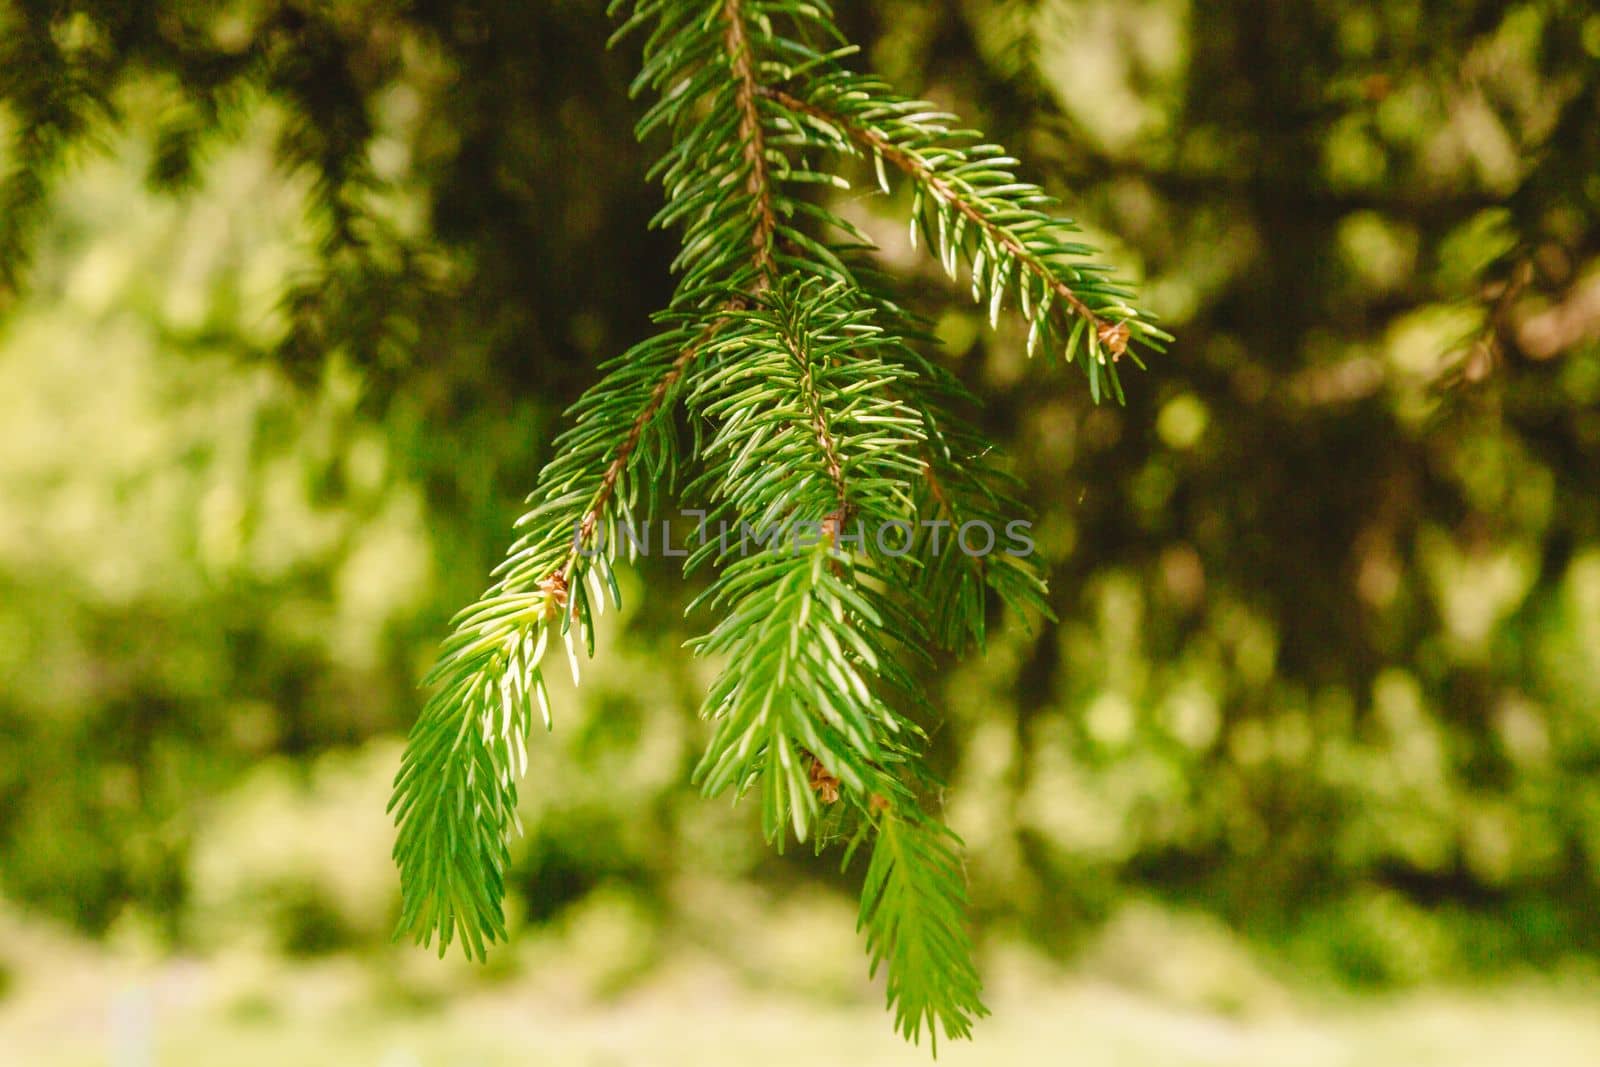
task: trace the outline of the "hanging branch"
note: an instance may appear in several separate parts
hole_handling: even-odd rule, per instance
[[[617,546],[615,519],[632,511],[640,482],[652,487],[672,478],[676,460],[665,412],[686,367],[709,341],[707,333],[682,324],[638,346],[615,361],[608,375],[568,412],[577,422],[556,441],[556,455],[540,474],[535,506],[516,524],[524,531],[499,569],[500,579],[470,608],[460,614],[426,683],[434,691],[410,734],[390,805],[399,827],[394,856],[400,871],[403,901],[400,928],[427,944],[437,935],[441,955],[458,936],[469,956],[483,957],[486,943],[506,937],[501,908],[509,829],[515,824],[516,782],[526,770],[525,746],[535,701],[547,730],[553,721],[541,664],[554,635],[564,643],[575,681],[578,674],[576,642],[593,651],[593,617],[608,596],[620,605],[611,566]],[[619,445],[613,420],[633,411]]]
[[[457,619],[428,683],[433,692],[410,736],[391,806],[400,827],[395,852],[404,891],[400,931],[478,956],[507,933],[501,904],[534,704],[548,729],[552,716],[542,672],[545,653],[559,640],[576,679],[579,649],[594,654],[594,614],[620,600],[614,575],[621,526],[693,470],[682,496],[706,507],[708,536],[685,563],[717,572],[690,610],[715,619],[693,650],[724,663],[701,708],[710,736],[693,776],[707,795],[760,793],[764,834],[781,849],[789,833],[820,848],[837,837],[872,843],[859,914],[874,972],[882,965],[897,1028],[908,1038],[966,1037],[985,1011],[965,919],[966,890],[957,837],[921,804],[936,787],[922,756],[930,707],[918,677],[932,650],[983,643],[990,591],[1021,614],[1049,611],[1038,562],[1029,556],[955,551],[956,533],[976,525],[996,532],[1027,516],[989,441],[959,413],[976,404],[951,373],[918,349],[934,341],[873,264],[871,242],[816,193],[850,184],[830,167],[842,155],[870,160],[886,193],[891,169],[910,185],[912,236],[935,250],[952,276],[963,262],[993,321],[1010,298],[1029,324],[1029,343],[1085,366],[1092,395],[1122,395],[1116,364],[1137,345],[1157,350],[1167,337],[1091,256],[1072,223],[1045,214],[1050,198],[1012,174],[1017,162],[939,112],[839,66],[849,52],[822,0],[613,0],[612,14],[627,16],[616,37],[644,31],[643,64],[632,91],[658,94],[637,125],[640,139],[664,136],[668,144],[652,172],[667,194],[651,225],[681,231],[677,288],[654,336],[606,365],[606,376],[574,405],[495,584]],[[684,456],[674,429],[679,400],[695,432]],[[882,533],[904,530],[898,551],[885,551]]]

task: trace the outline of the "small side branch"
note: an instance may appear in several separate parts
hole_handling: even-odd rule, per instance
[[[861,148],[879,156],[928,190],[934,197],[967,220],[1044,283],[1071,313],[1084,321],[1114,358],[1122,356],[1131,334],[1125,323],[1109,321],[1095,312],[1015,231],[995,221],[974,202],[975,196],[944,175],[917,150],[901,146],[884,135],[845,116],[803,100],[780,89],[760,87],[759,94],[789,110],[834,127]]]

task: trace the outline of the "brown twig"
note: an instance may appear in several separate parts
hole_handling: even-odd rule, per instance
[[[727,319],[719,317],[704,329],[677,357],[655,386],[611,460],[579,525],[572,549],[562,565],[540,582],[541,588],[550,585],[550,591],[559,590],[564,594],[580,553],[580,547],[592,537],[612,498],[621,475],[642,437],[645,428],[659,410],[669,390],[682,376],[687,367]]]
[[[735,98],[740,114],[739,129],[749,173],[746,180],[746,190],[752,198],[756,225],[751,239],[758,276],[755,289],[760,292],[769,285],[775,272],[772,244],[776,221],[771,201],[771,189],[765,153],[765,138],[756,98],[766,92],[756,79],[752,61],[752,51],[746,30],[741,0],[725,0],[722,11],[725,22],[724,43],[732,73],[736,81]]]
[[[812,362],[792,335],[785,337],[790,354],[801,368],[800,387],[809,409],[811,430],[823,457],[824,469],[833,486],[838,507],[823,518],[820,533],[831,543],[836,543],[850,517],[851,511],[842,464],[822,406],[816,395]],[[841,573],[839,562],[835,559],[832,566],[836,574]]]

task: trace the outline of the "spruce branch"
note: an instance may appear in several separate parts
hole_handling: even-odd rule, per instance
[[[652,487],[671,476],[676,463],[664,413],[685,368],[707,343],[707,331],[681,322],[615,360],[609,374],[574,405],[575,424],[556,441],[556,454],[541,473],[535,506],[516,524],[524,531],[497,572],[499,580],[470,608],[459,614],[426,683],[433,691],[409,736],[389,807],[399,825],[394,855],[402,881],[402,913],[397,930],[427,944],[437,935],[441,956],[457,937],[469,956],[484,957],[487,944],[506,936],[502,907],[509,834],[516,823],[517,781],[526,770],[526,743],[536,702],[547,730],[553,723],[542,663],[553,637],[564,642],[575,680],[578,674],[576,641],[593,653],[593,616],[608,596],[620,606],[611,564],[620,541],[614,528],[618,512],[630,513],[641,480]],[[632,413],[620,443],[610,430],[618,413]]]
[[[713,722],[713,734],[695,775],[708,795],[763,782],[763,824],[769,838],[779,838],[787,821],[804,842],[818,813],[803,752],[853,788],[864,789],[873,768],[919,730],[884,701],[871,679],[890,679],[906,690],[914,685],[897,663],[895,633],[903,640],[911,623],[873,579],[872,562],[841,551],[847,524],[904,523],[914,507],[905,487],[921,442],[918,417],[885,394],[899,372],[874,352],[899,343],[871,323],[871,308],[852,306],[848,289],[805,282],[766,293],[757,308],[731,316],[734,322],[708,353],[708,364],[689,402],[696,414],[718,424],[703,450],[706,489],[718,503],[715,519],[736,522],[736,542],[707,544],[699,555],[723,564],[718,578],[696,604],[725,613],[715,630],[695,644],[698,653],[727,655],[728,665],[709,691],[702,714]],[[759,539],[761,550],[747,554],[750,536]]]
[[[819,847],[853,822],[855,845],[872,840],[859,918],[874,971],[881,965],[897,1028],[909,1038],[965,1037],[985,1010],[967,929],[959,840],[918,802],[935,785],[923,759],[930,708],[918,675],[934,648],[983,643],[989,592],[1018,610],[1048,612],[1043,577],[1033,558],[956,551],[951,545],[968,526],[1004,530],[1027,514],[988,440],[961,414],[976,403],[951,373],[918,350],[934,340],[875,267],[870,240],[816,193],[850,184],[829,165],[841,155],[871,159],[887,192],[890,168],[912,186],[912,227],[952,272],[964,261],[992,320],[1010,297],[1030,324],[1030,350],[1042,344],[1084,364],[1097,401],[1103,378],[1120,398],[1115,362],[1135,343],[1158,349],[1166,336],[1088,256],[1071,223],[1044,214],[1045,194],[1011,175],[1016,162],[938,112],[840,66],[848,52],[826,3],[785,0],[612,0],[611,13],[626,16],[615,37],[644,32],[643,61],[632,91],[657,93],[635,132],[669,141],[652,172],[666,196],[651,225],[680,231],[676,291],[655,336],[606,365],[607,375],[575,404],[494,585],[453,624],[396,780],[397,858],[404,892],[401,928],[425,942],[460,939],[471,957],[506,934],[500,905],[533,704],[550,727],[542,657],[559,639],[576,674],[579,645],[593,655],[593,615],[618,597],[614,574],[623,524],[673,486],[680,466],[673,413],[681,399],[693,433],[685,498],[706,504],[701,543],[685,564],[716,571],[690,609],[716,618],[692,649],[724,662],[700,709],[710,736],[692,776],[707,795],[760,793],[763,832],[780,850],[790,833]],[[885,553],[881,535],[903,529],[902,551]]]
[[[968,264],[974,301],[987,303],[992,326],[1008,297],[1018,304],[1029,327],[1028,352],[1059,350],[1066,361],[1081,361],[1098,401],[1102,376],[1119,400],[1123,394],[1116,365],[1136,341],[1157,350],[1171,337],[1148,314],[1132,305],[1133,292],[1106,277],[1108,269],[1084,260],[1096,250],[1081,242],[1076,225],[1043,210],[1056,204],[1040,187],[1015,178],[1016,160],[997,145],[983,143],[978,132],[954,127],[957,118],[926,102],[899,96],[877,79],[837,71],[813,79],[805,99],[779,87],[762,91],[801,140],[871,159],[882,191],[891,191],[885,164],[902,172],[913,184],[911,241],[925,243],[953,278],[959,261]],[[1059,306],[1063,322],[1050,313]]]
[[[778,524],[771,546],[751,557],[732,547],[721,552],[722,572],[697,605],[720,611],[722,620],[695,650],[726,657],[727,666],[710,688],[702,711],[714,727],[695,776],[707,795],[760,786],[763,831],[780,846],[789,826],[801,842],[817,831],[825,806],[848,794],[877,838],[863,890],[862,918],[874,967],[884,965],[899,1029],[915,1040],[925,1021],[936,1043],[936,1020],[951,1037],[969,1034],[971,1019],[985,1012],[964,924],[964,887],[953,834],[917,810],[914,792],[900,783],[901,772],[920,780],[921,728],[895,709],[896,699],[922,707],[915,680],[898,664],[899,645],[926,639],[916,615],[895,602],[895,575],[875,569],[869,556],[844,550],[846,516],[910,525],[917,506],[907,491],[924,471],[924,418],[896,398],[911,376],[900,339],[877,324],[875,310],[847,287],[804,282],[766,293],[759,308],[742,314],[714,346],[689,407],[719,427],[702,452],[722,512]],[[816,540],[797,552],[789,540],[809,520]]]

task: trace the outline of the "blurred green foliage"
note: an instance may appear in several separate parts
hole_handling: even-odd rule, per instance
[[[940,689],[952,723],[935,738],[955,827],[965,835],[979,927],[1115,957],[1130,898],[1180,906],[1271,945],[1308,971],[1382,985],[1600,951],[1600,366],[1600,18],[1578,3],[887,0],[840,5],[873,66],[910,91],[930,94],[1016,147],[1120,263],[1135,264],[1179,344],[1111,409],[1024,360],[1020,335],[983,339],[973,310],[853,193],[840,199],[899,271],[927,273],[922,302],[1032,491],[1061,621],[1002,627],[984,657],[948,668]],[[11,3],[0,4],[0,265],[0,892],[94,932],[143,923],[178,945],[264,944],[303,954],[378,942],[395,914],[383,799],[432,645],[496,560],[560,416],[599,360],[638,338],[667,290],[670,243],[644,229],[657,198],[631,134],[630,54],[607,55],[599,3]],[[706,680],[680,649],[687,591],[665,560],[650,560],[572,710],[533,752],[515,875],[516,921],[589,946],[597,989],[655,961],[659,926],[716,909],[722,880],[830,886],[837,875],[804,856],[766,857],[744,811],[700,803],[685,786],[700,732],[690,710]],[[830,988],[812,928],[778,925],[750,968],[789,958]]]

